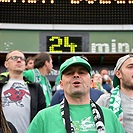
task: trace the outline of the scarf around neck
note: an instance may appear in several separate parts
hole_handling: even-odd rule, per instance
[[[65,97],[62,102],[60,104],[61,113],[64,125],[66,129],[67,133],[75,133],[74,128],[71,117],[70,116],[69,105]],[[91,108],[94,119],[98,133],[106,133],[105,127],[104,124],[104,119],[103,114],[101,109],[96,103],[91,100],[90,103]]]
[[[40,84],[43,90],[43,93],[45,91],[44,87],[44,83],[43,83],[41,78],[41,74],[37,68],[35,68],[34,70],[33,68],[34,78],[34,82],[36,82]],[[52,93],[51,86],[47,78],[44,76],[44,78],[46,81],[46,86],[50,100],[52,99]]]
[[[111,93],[110,102],[109,109],[110,109],[116,114],[118,118],[123,118],[123,110],[121,104],[120,90],[120,86],[118,85],[117,87],[112,89]]]

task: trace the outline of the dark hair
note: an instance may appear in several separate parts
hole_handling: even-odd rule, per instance
[[[43,52],[40,53],[35,56],[34,64],[34,68],[42,68],[45,64],[46,61],[50,62],[50,60],[52,56],[50,54]]]
[[[107,70],[108,72],[108,68],[104,67],[100,69],[99,72],[101,75],[102,70]]]
[[[30,60],[33,60],[34,62],[34,57],[33,56],[29,56],[26,60],[26,66]]]

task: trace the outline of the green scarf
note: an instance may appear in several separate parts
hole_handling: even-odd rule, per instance
[[[120,90],[119,84],[116,88],[112,89],[111,94],[110,100],[110,104],[109,109],[110,109],[116,114],[118,118],[123,118],[123,112],[121,104]]]
[[[36,69],[33,69],[34,77],[34,82],[36,82],[40,84],[44,93],[45,97],[46,97],[46,101],[47,107],[50,106],[50,102],[52,98],[52,93],[51,86],[47,78],[47,77],[44,76],[44,79],[45,83],[42,81],[41,76],[41,75],[38,69],[34,68]],[[47,93],[45,92],[47,89]]]

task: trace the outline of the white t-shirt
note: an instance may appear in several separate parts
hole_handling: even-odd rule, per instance
[[[123,112],[123,118],[124,128],[126,132],[127,133],[133,133],[133,98],[131,98],[127,96],[120,90],[121,99]],[[101,95],[101,96],[97,101],[96,103],[101,106],[108,107],[109,107],[110,101],[110,93],[106,94]]]
[[[7,120],[11,122],[16,128],[18,132],[19,133],[26,133],[26,131],[30,123],[30,101],[31,99],[27,84],[22,80],[10,79],[7,84],[3,86],[2,93],[2,106],[4,114]]]

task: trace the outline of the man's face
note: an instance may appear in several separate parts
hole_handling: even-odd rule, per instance
[[[108,75],[108,71],[106,70],[102,70],[100,74],[101,74],[101,75],[103,79],[104,75]]]
[[[87,95],[88,96],[90,88],[90,75],[85,67],[78,65],[75,65],[71,66],[65,70],[63,75],[62,76],[62,80],[61,78],[60,84],[62,88],[64,91],[65,95],[69,96],[70,97],[78,97]]]
[[[26,69],[33,69],[34,67],[34,60],[29,60],[29,61],[26,66]]]
[[[24,53],[22,53],[19,51],[14,51],[10,53],[9,53],[7,57],[5,62],[5,66],[11,74],[11,72],[17,72],[22,73],[25,69],[25,58],[23,54]]]
[[[121,86],[122,84],[123,88],[126,88],[132,90],[133,90],[133,58],[130,58],[126,60],[120,69],[119,73],[120,72],[118,79],[119,78],[121,82]]]
[[[98,83],[102,84],[102,76],[99,74],[95,74],[93,78],[94,82],[98,82]]]
[[[52,71],[53,66],[53,62],[51,57],[49,62],[47,62],[47,66],[48,74]]]

